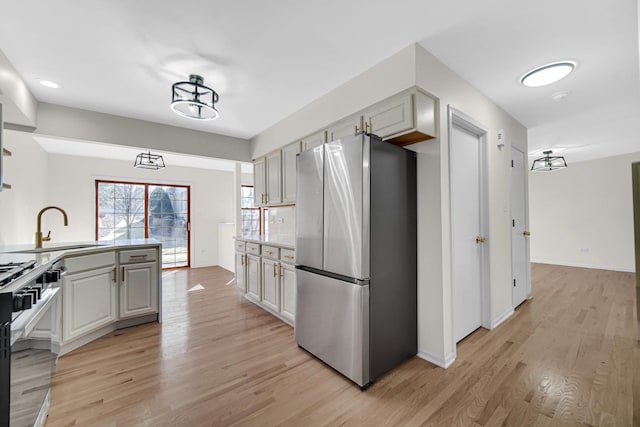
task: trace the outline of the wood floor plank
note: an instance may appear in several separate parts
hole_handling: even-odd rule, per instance
[[[175,271],[164,277],[164,323],[142,325],[115,332],[60,358],[52,383],[52,405],[46,426],[314,426],[318,425],[389,426],[487,426],[640,425],[640,367],[634,274],[538,264],[532,266],[532,297],[516,309],[513,316],[493,331],[479,329],[457,345],[457,361],[446,371],[416,357],[379,379],[365,392],[295,345],[292,328],[244,299],[229,283],[233,274],[218,267]],[[188,292],[197,283],[205,289]]]

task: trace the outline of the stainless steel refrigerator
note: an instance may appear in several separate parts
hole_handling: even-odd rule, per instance
[[[295,337],[297,344],[365,389],[370,383],[417,352],[417,241],[416,164],[415,153],[385,142],[374,136],[361,133],[354,136],[339,139],[299,154],[297,158],[296,265],[297,294],[296,299]]]

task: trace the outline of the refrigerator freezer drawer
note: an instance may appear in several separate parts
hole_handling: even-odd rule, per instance
[[[369,362],[369,286],[367,281],[362,284],[350,283],[296,268],[297,293],[296,301],[295,340],[302,347],[362,387],[370,383]]]

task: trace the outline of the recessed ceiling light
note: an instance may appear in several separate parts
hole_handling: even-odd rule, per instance
[[[554,101],[559,102],[565,99],[569,96],[570,92],[568,91],[560,91],[552,94],[551,96]]]
[[[61,86],[57,83],[49,80],[43,79],[38,81],[40,82],[39,83],[44,86],[48,88],[56,89],[60,87]]]
[[[549,85],[562,79],[571,73],[576,68],[576,63],[572,61],[562,61],[540,66],[528,72],[521,77],[520,81],[524,86],[531,87],[539,87]]]

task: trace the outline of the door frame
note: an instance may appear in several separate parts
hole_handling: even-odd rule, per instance
[[[487,242],[482,245],[480,259],[481,313],[481,327],[491,330],[491,301],[489,251],[490,243],[490,234],[488,204],[488,170],[486,149],[487,145],[488,128],[463,112],[448,104],[447,109],[448,144],[449,180],[449,210],[451,218],[452,206],[451,166],[452,162],[451,152],[453,127],[455,126],[473,134],[478,138],[479,146],[479,198],[480,210],[479,214],[480,234],[487,238]],[[450,272],[452,292],[451,303],[451,329],[454,357],[455,358],[457,344],[453,335],[454,310],[453,287],[453,262],[451,262]],[[450,223],[449,232],[449,238],[451,250],[451,259],[454,259],[455,248],[453,243],[453,227]]]
[[[513,159],[513,150],[517,151],[522,156],[523,162],[523,176],[524,192],[523,196],[524,200],[524,216],[525,230],[530,230],[528,199],[528,155],[524,151],[517,147],[511,145],[511,159]],[[530,239],[527,237],[525,248],[525,257],[527,261],[527,267],[525,270],[525,276],[526,296],[525,301],[530,297],[531,293],[530,253]],[[513,231],[512,229],[511,238],[511,264],[512,268],[511,275],[513,280],[513,254],[514,252]],[[513,195],[513,173],[510,176],[510,194]],[[513,197],[511,197],[510,204],[510,211],[511,217],[513,220]],[[513,286],[512,288],[512,305],[515,310],[515,306],[513,302]],[[513,168],[510,169],[513,172]]]

